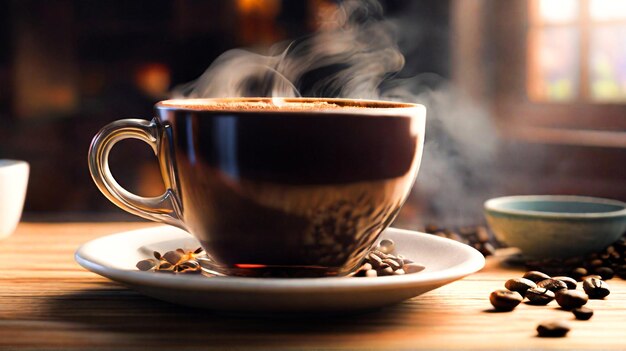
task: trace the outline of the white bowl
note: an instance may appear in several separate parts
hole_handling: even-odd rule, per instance
[[[29,164],[23,161],[0,159],[0,239],[8,236],[13,233],[21,217],[27,186],[29,171]]]

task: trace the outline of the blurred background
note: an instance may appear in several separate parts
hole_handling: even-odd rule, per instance
[[[426,150],[417,184],[395,225],[406,228],[438,220],[445,225],[481,224],[481,202],[492,196],[512,194],[579,194],[626,200],[626,0],[429,0],[405,1],[381,1],[387,18],[395,27],[399,47],[407,59],[403,77],[416,77],[418,99],[429,107]],[[173,87],[196,79],[224,51],[239,47],[259,48],[312,33],[341,2],[328,0],[201,0],[69,1],[0,0],[0,158],[23,159],[32,164],[24,217],[30,221],[140,220],[118,209],[98,192],[87,171],[87,152],[91,139],[103,125],[117,119],[133,117],[151,119],[153,103],[166,98]],[[124,141],[112,151],[111,169],[122,186],[143,196],[154,196],[164,191],[155,157],[142,142]]]

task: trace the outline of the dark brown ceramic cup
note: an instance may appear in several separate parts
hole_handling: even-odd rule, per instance
[[[145,218],[177,226],[193,234],[216,263],[215,269],[230,275],[265,276],[326,276],[345,275],[356,267],[382,231],[391,223],[410,192],[418,170],[423,146],[425,109],[422,105],[376,101],[337,99],[274,99],[243,98],[229,99],[167,100],[155,105],[156,116],[152,121],[129,119],[113,122],[102,129],[94,138],[89,152],[89,165],[93,179],[105,196],[122,209]],[[116,142],[127,138],[135,138],[147,142],[157,154],[167,192],[157,198],[145,198],[126,191],[115,181],[108,167],[108,154]]]

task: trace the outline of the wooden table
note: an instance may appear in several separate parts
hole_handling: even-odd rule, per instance
[[[0,350],[11,349],[152,349],[168,350],[195,349],[461,349],[626,349],[626,281],[611,279],[612,294],[605,300],[592,300],[587,305],[596,311],[591,321],[572,321],[572,330],[567,338],[549,339],[535,337],[535,326],[541,321],[552,318],[573,319],[571,314],[556,308],[554,302],[548,307],[521,305],[511,313],[493,313],[487,297],[491,291],[502,287],[506,279],[520,275],[520,270],[502,267],[492,259],[483,271],[404,303],[375,312],[341,317],[323,317],[279,318],[223,315],[174,305],[145,297],[84,269],[74,262],[73,252],[81,243],[106,234],[149,226],[145,223],[97,223],[48,224],[22,223],[11,237],[0,242]]]

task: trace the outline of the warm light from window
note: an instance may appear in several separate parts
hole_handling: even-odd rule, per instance
[[[556,102],[564,101],[619,102],[626,101],[626,0],[533,0],[529,2],[530,26],[528,33],[528,62],[527,89],[530,99],[534,101]]]
[[[574,21],[578,19],[579,9],[579,0],[540,0],[538,5],[539,16],[543,22],[552,23],[565,23]]]
[[[592,20],[607,20],[626,19],[626,0],[591,0],[590,5],[590,12]]]

